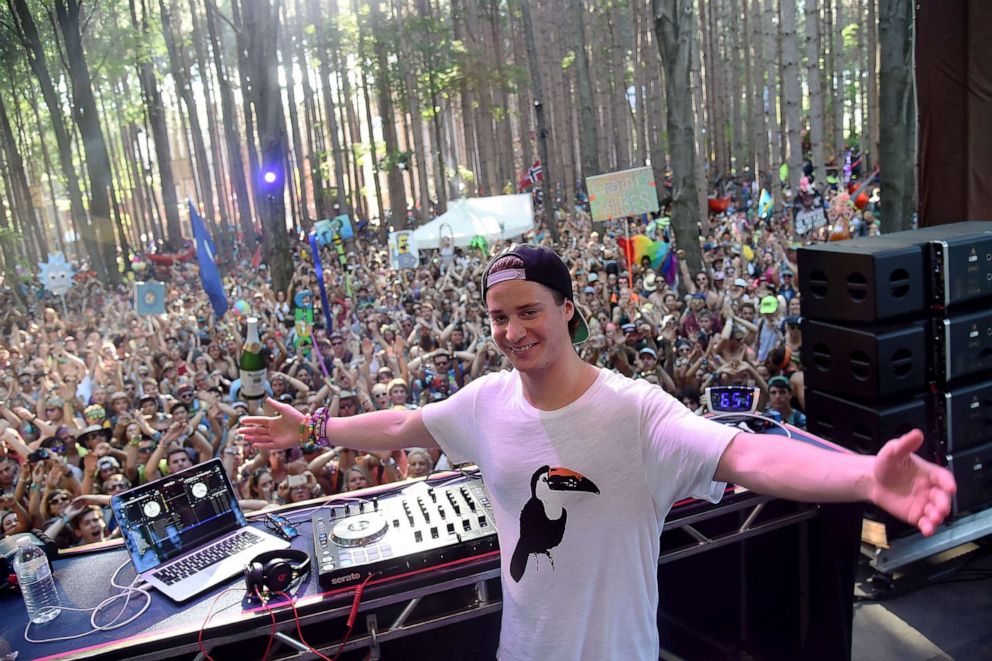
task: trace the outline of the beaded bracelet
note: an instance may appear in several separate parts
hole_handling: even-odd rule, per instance
[[[299,428],[299,442],[301,445],[305,445],[308,439],[308,431],[311,415],[306,415],[300,423]]]
[[[328,446],[326,435],[326,423],[328,416],[328,411],[326,407],[322,407],[315,412],[315,423],[311,441],[315,445],[323,447]]]

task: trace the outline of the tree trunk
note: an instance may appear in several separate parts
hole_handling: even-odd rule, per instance
[[[750,162],[748,145],[747,147],[749,132],[744,130],[743,109],[743,100],[749,92],[748,75],[742,68],[741,50],[742,46],[741,31],[736,28],[741,25],[740,0],[730,0],[729,5],[731,13],[728,23],[730,34],[729,52],[726,61],[730,71],[728,78],[731,94],[731,129],[733,141],[730,166],[735,173],[741,173],[744,165]]]
[[[196,201],[198,205],[202,204],[205,211],[205,221],[219,247],[219,252],[223,257],[221,261],[231,260],[233,250],[225,234],[219,233],[217,223],[218,211],[215,201],[207,151],[196,102],[189,79],[189,65],[184,54],[175,43],[172,16],[176,0],[169,0],[173,7],[166,7],[166,0],[159,0],[159,5],[171,71],[177,91],[186,109],[195,162],[195,175],[199,185],[199,192],[203,199]]]
[[[52,165],[44,130],[39,111],[36,94],[32,88],[30,102],[38,132],[39,145],[41,150],[43,162],[47,175],[49,190],[52,206],[52,213],[56,234],[56,241],[59,249],[68,260],[73,257],[69,252],[65,243],[65,231],[63,227],[60,212],[56,203],[55,181],[56,175]],[[38,184],[40,189],[40,177]]]
[[[285,168],[287,149],[286,126],[278,74],[278,56],[276,47],[280,27],[278,7],[272,5],[271,0],[249,0],[242,5],[243,26],[250,66],[248,73],[252,80],[255,117],[258,134],[261,171],[280,173],[274,182],[258,181],[259,213],[263,228],[263,251],[272,276],[273,290],[286,290],[293,278],[293,261],[288,239],[285,206]]]
[[[832,72],[834,78],[833,99],[833,146],[835,161],[838,169],[842,167],[845,157],[844,122],[844,106],[846,58],[844,54],[843,39],[843,30],[845,26],[843,11],[843,0],[833,0],[835,11],[833,29],[833,59],[830,71]]]
[[[647,64],[643,57],[646,50],[646,37],[644,26],[646,22],[643,18],[645,7],[639,3],[632,3],[634,43],[632,53],[634,68],[635,102],[635,147],[633,158],[635,165],[640,166],[647,164],[649,134],[647,104],[648,89],[650,84]]]
[[[216,23],[218,11],[214,0],[205,0],[207,24],[221,101],[224,134],[228,158],[229,175],[236,204],[242,236],[242,247],[249,252],[254,251],[254,226],[241,146],[242,142],[237,129],[238,125],[233,93],[221,55],[222,48]]]
[[[427,166],[429,161],[424,141],[424,129],[421,112],[420,92],[412,64],[415,60],[413,51],[409,43],[409,17],[403,15],[399,0],[392,0],[392,10],[394,19],[398,24],[398,36],[399,56],[397,62],[406,92],[408,109],[410,119],[416,166],[416,187],[421,207],[417,216],[418,223],[426,222],[430,217],[430,196]]]
[[[98,273],[102,273],[103,258],[95,232],[86,211],[78,174],[73,161],[71,139],[63,118],[62,102],[56,90],[49,71],[44,48],[36,25],[25,0],[8,0],[8,5],[31,68],[37,79],[49,114],[56,139],[59,162],[69,197],[71,219],[85,247],[91,262]]]
[[[549,137],[555,146],[550,156],[554,162],[556,153],[559,158],[558,167],[551,172],[558,174],[551,183],[554,196],[551,211],[566,210],[570,200],[574,199],[574,187],[576,167],[575,139],[570,111],[574,96],[570,79],[571,69],[566,70],[559,66],[549,67],[549,86],[551,93],[545,96],[550,98],[551,126]],[[567,27],[564,21],[554,21],[549,11],[543,14],[547,23],[547,33],[554,36],[550,46],[554,55],[548,62],[562,62],[570,50]]]
[[[178,203],[172,169],[172,158],[168,127],[166,122],[165,111],[153,68],[150,54],[141,54],[139,58],[138,72],[155,146],[155,151],[159,173],[161,192],[167,226],[167,239],[173,249],[177,249],[181,246],[182,234],[179,218]],[[139,23],[135,6],[135,0],[129,0],[133,29],[143,35],[142,42],[149,43],[148,19],[147,8],[142,0],[142,15]]]
[[[589,70],[589,63],[586,43],[584,0],[570,0],[574,14],[575,34],[576,78],[577,86],[581,129],[579,135],[582,169],[581,174],[583,178],[600,174],[598,151],[598,130]]]
[[[25,310],[28,308],[28,303],[20,286],[17,286],[19,279],[16,269],[17,261],[17,254],[14,230],[11,226],[5,205],[0,204],[0,252],[3,258],[3,270],[5,279],[20,307]]]
[[[506,61],[506,56],[500,18],[500,0],[489,0],[488,8],[494,51],[497,81],[493,88],[495,101],[499,112],[496,118],[496,140],[502,155],[499,164],[498,176],[501,189],[507,183],[513,184],[516,170],[515,153],[513,142],[509,106],[508,74],[505,69]],[[495,194],[501,194],[502,190],[498,190]]]
[[[913,4],[908,0],[879,0],[880,91],[880,126],[881,130],[879,160],[882,195],[881,220],[884,233],[911,229],[915,198],[914,192],[916,155],[915,135],[916,131],[916,110],[913,80]]]
[[[307,129],[307,148],[306,157],[307,167],[305,181],[311,182],[314,201],[314,218],[319,220],[325,218],[323,211],[323,178],[320,166],[320,157],[319,152],[323,152],[323,135],[320,129],[319,111],[316,107],[316,102],[310,78],[311,71],[304,25],[306,18],[303,12],[301,0],[294,0],[295,18],[296,16],[295,31],[296,57],[301,71],[305,117]],[[361,139],[353,141],[357,144],[361,143]]]
[[[630,132],[629,128],[630,108],[627,97],[626,72],[626,49],[621,33],[621,24],[625,15],[624,9],[617,6],[609,17],[611,68],[611,80],[613,87],[612,101],[614,105],[615,128],[614,135],[617,157],[617,162],[619,169],[627,169],[631,167],[630,150]]]
[[[386,46],[382,34],[383,22],[378,0],[373,0],[370,5],[370,14],[374,36],[373,46],[376,68],[376,85],[379,111],[386,151],[387,179],[390,212],[387,221],[380,225],[380,238],[385,239],[390,224],[397,229],[405,228],[407,224],[406,214],[407,206],[404,183],[397,159],[399,149],[392,95],[392,87]]]
[[[538,137],[538,148],[543,170],[542,181],[543,209],[546,222],[553,239],[557,242],[559,237],[558,228],[553,206],[553,199],[551,195],[548,150],[547,144],[548,132],[545,118],[544,97],[543,86],[532,21],[530,5],[531,0],[521,0],[522,22],[530,70]]]
[[[819,20],[820,4],[819,0],[805,0],[805,20],[807,71],[807,83],[809,91],[811,156],[814,168],[814,180],[818,189],[822,191],[826,185],[826,177],[824,141],[824,103],[819,74],[821,68],[819,58],[820,49]]]
[[[789,168],[789,186],[794,195],[797,192],[800,178],[803,171],[803,156],[801,138],[801,101],[799,59],[796,31],[796,3],[785,0],[780,5],[780,34],[782,41],[783,73],[782,77],[784,109],[786,124],[787,148],[787,161]]]
[[[534,142],[536,137],[532,122],[533,103],[528,77],[522,77],[517,83],[516,93],[517,117],[519,129],[520,151],[523,156],[522,169],[525,170],[530,167],[533,161],[533,155],[536,151]],[[515,11],[516,4],[510,12],[510,20],[514,57],[514,65],[521,70],[526,68],[520,61],[527,57],[527,53],[520,12]],[[515,172],[515,179],[519,176]],[[463,97],[463,107],[465,102]]]
[[[120,283],[120,274],[117,265],[117,248],[111,219],[107,191],[110,184],[110,164],[103,135],[99,123],[89,70],[83,47],[80,22],[80,0],[54,0],[56,17],[62,37],[69,69],[69,80],[73,97],[73,116],[83,140],[90,185],[90,200],[89,209],[102,259],[95,264],[98,276],[111,287]]]
[[[329,59],[331,55],[332,49],[336,47],[334,35],[336,29],[326,26],[327,20],[321,21],[323,14],[316,0],[311,0],[309,5],[311,19],[318,30],[318,45],[317,54],[320,85],[324,106],[325,119],[331,140],[331,152],[334,174],[334,200],[341,212],[347,211],[347,179],[345,175],[340,135],[332,95],[331,82],[333,74]]]
[[[355,93],[352,87],[351,76],[348,69],[347,54],[343,48],[338,48],[338,69],[342,72],[341,81],[341,89],[345,114],[347,118],[345,124],[349,145],[346,152],[354,162],[355,174],[355,182],[350,198],[355,206],[352,210],[357,217],[368,218],[368,208],[367,199],[360,193],[365,186],[365,176],[361,164],[361,159],[350,147],[361,144],[361,128],[354,101]],[[331,6],[334,16],[339,13],[338,0],[333,0]]]
[[[468,73],[473,98],[477,103],[477,108],[473,111],[476,134],[475,139],[478,152],[478,170],[476,174],[476,185],[480,195],[492,195],[494,189],[498,186],[497,163],[498,158],[495,149],[491,92],[491,86],[487,76],[489,72],[488,63],[484,62],[484,57],[480,52],[484,47],[484,42],[480,41],[480,36],[484,36],[478,10],[480,3],[469,1],[466,7],[465,16],[467,29],[465,33],[468,38],[466,45],[468,51],[476,56]]]
[[[368,141],[379,222],[381,233],[383,224],[388,227],[388,223],[385,216],[385,211],[380,174],[378,153],[373,128],[373,120],[367,71],[373,67],[371,57],[368,53],[368,43],[369,37],[366,23],[362,18],[359,11],[359,0],[352,0],[352,8],[358,19],[358,46],[360,65],[359,67],[365,112],[366,125],[369,133]]]
[[[310,231],[310,218],[308,212],[307,180],[303,161],[305,149],[301,134],[298,117],[298,111],[299,107],[296,99],[293,50],[291,46],[294,36],[287,27],[280,32],[279,50],[281,54],[281,61],[283,74],[287,82],[286,88],[293,148],[292,159],[286,158],[287,162],[295,167],[295,176],[286,180],[290,182],[291,189],[297,196],[295,204],[295,220],[294,227],[301,227],[305,231]],[[306,62],[299,62],[301,68],[305,66]]]
[[[233,215],[232,196],[228,192],[228,184],[225,174],[221,132],[216,119],[217,106],[214,100],[210,68],[208,66],[202,26],[196,0],[188,0],[192,27],[192,39],[196,61],[206,104],[206,114],[210,143],[213,171],[213,179],[217,200],[218,221],[222,229],[222,236],[227,236],[227,240],[233,244],[234,236],[231,221]]]
[[[762,37],[762,21],[759,0],[750,0],[750,12],[747,17],[750,22],[749,47],[753,53],[753,58],[748,59],[753,62],[752,71],[751,113],[754,117],[754,135],[756,166],[755,179],[759,184],[759,189],[763,184],[763,180],[769,176],[772,167],[769,152],[769,119],[766,107],[764,78],[767,72]]]
[[[778,50],[776,33],[773,20],[776,13],[776,0],[765,0],[762,24],[763,29],[764,59],[766,67],[766,79],[763,95],[765,106],[765,113],[768,119],[769,153],[769,171],[771,183],[771,193],[777,205],[781,200],[778,169],[782,162],[781,137],[781,125],[778,114]]]
[[[36,216],[31,197],[23,160],[19,151],[14,132],[10,123],[5,101],[0,93],[0,141],[2,141],[8,172],[8,179],[4,182],[16,204],[14,212],[20,219],[19,225],[22,229],[22,241],[30,258],[34,260],[40,256],[47,260],[47,248],[40,235]]]
[[[672,164],[672,226],[678,241],[678,247],[683,250],[690,269],[697,270],[702,268],[702,256],[699,238],[698,196],[694,178],[695,168],[695,128],[691,105],[690,62],[694,48],[695,18],[691,0],[654,0],[655,31],[661,54],[667,99],[667,126]]]
[[[867,0],[867,28],[868,32],[867,73],[867,91],[868,101],[867,124],[868,141],[863,153],[867,154],[868,159],[865,165],[865,170],[869,171],[871,166],[878,162],[879,154],[879,101],[878,78],[878,27],[876,7],[877,0]]]

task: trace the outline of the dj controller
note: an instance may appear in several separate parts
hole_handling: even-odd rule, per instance
[[[318,573],[320,585],[327,590],[362,583],[370,573],[377,579],[403,574],[481,555],[499,549],[491,502],[480,478],[470,477],[442,485],[430,485],[425,482],[418,482],[395,494],[359,502],[321,508],[312,515],[315,569]]]

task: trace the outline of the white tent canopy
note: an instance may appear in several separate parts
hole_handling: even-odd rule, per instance
[[[469,245],[474,237],[481,235],[489,241],[519,237],[534,228],[533,210],[529,193],[453,200],[449,202],[447,212],[413,231],[418,249],[441,248],[442,237],[451,236],[454,246],[464,247]]]

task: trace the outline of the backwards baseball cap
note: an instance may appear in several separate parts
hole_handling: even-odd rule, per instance
[[[571,278],[568,268],[554,250],[542,246],[525,244],[505,250],[492,259],[486,269],[482,284],[482,296],[485,301],[489,287],[510,280],[524,280],[538,283],[556,291],[574,303],[574,297]],[[578,321],[574,331],[570,334],[573,344],[579,344],[587,340],[589,336],[588,326],[578,307],[573,305],[574,314]],[[491,273],[494,264],[503,258],[509,256],[516,257],[523,263],[523,267],[504,269]]]
[[[792,390],[791,384],[788,378],[782,375],[778,375],[770,378],[767,383],[770,389],[772,387],[777,387],[785,389]]]
[[[760,302],[759,312],[763,314],[774,313],[778,310],[778,301],[776,297],[768,295],[762,298]]]

